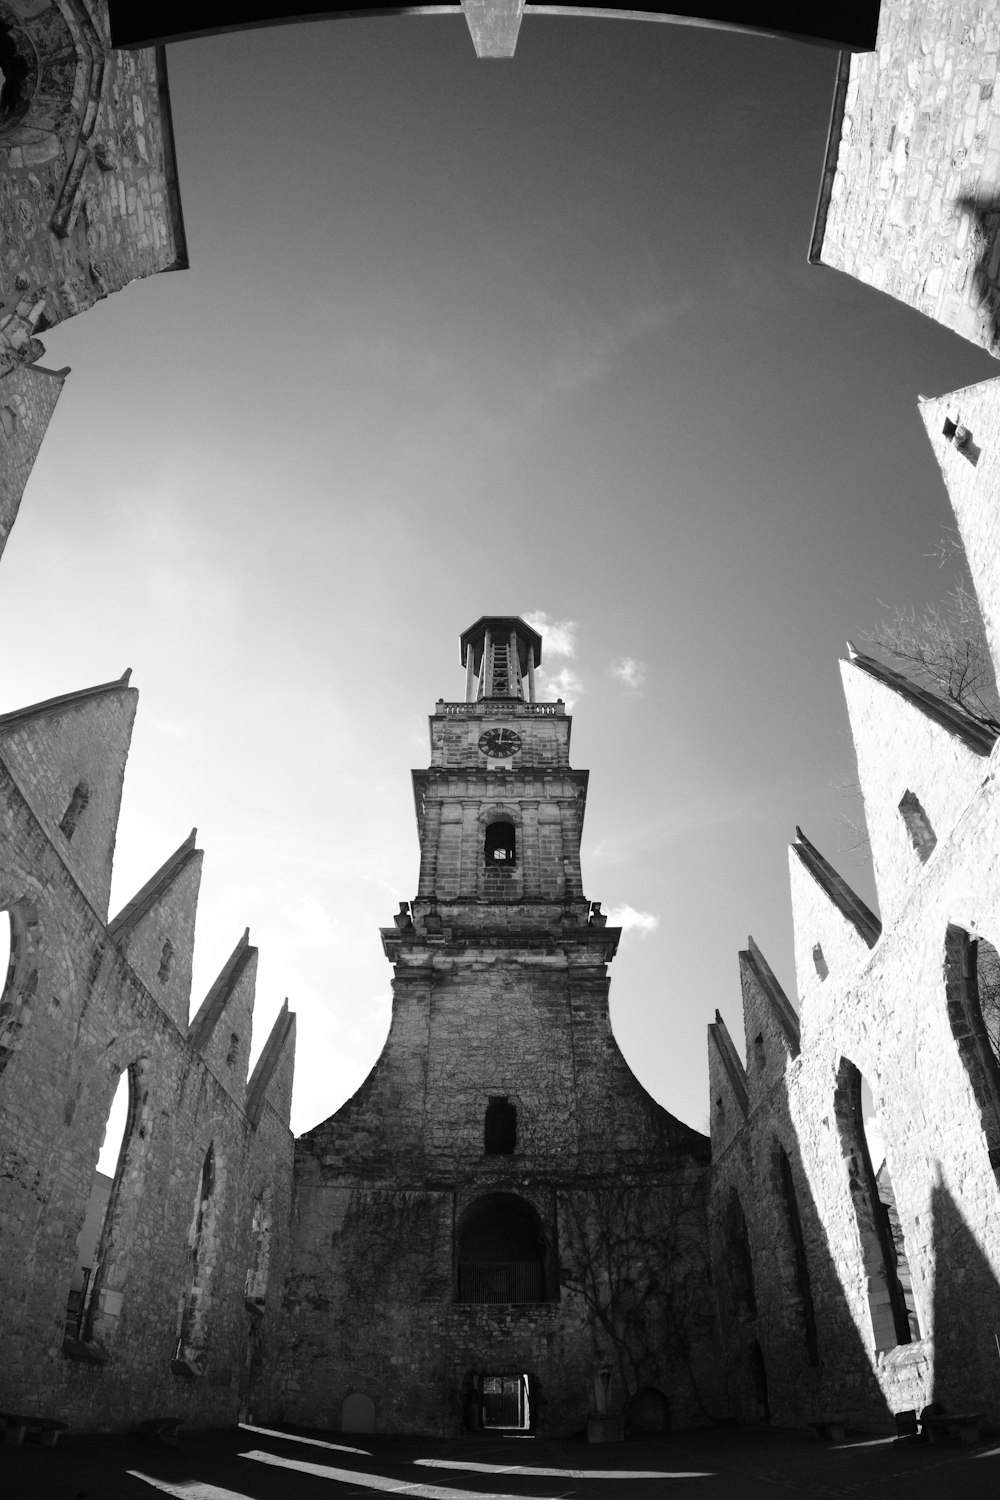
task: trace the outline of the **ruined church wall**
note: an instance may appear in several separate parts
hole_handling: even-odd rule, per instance
[[[357,1096],[296,1144],[293,1264],[289,1281],[284,1418],[297,1423],[339,1426],[341,1402],[354,1391],[375,1400],[377,1430],[453,1434],[466,1426],[473,1374],[529,1373],[541,1432],[565,1435],[581,1429],[594,1405],[594,1371],[605,1362],[614,1370],[610,1409],[619,1412],[644,1385],[663,1392],[674,1426],[696,1425],[725,1415],[707,1250],[705,1199],[708,1141],[655,1105],[628,1070],[610,1031],[605,964],[570,963],[585,943],[606,941],[585,928],[566,937],[555,931],[544,948],[446,936],[431,961],[421,935],[400,936],[391,1031],[379,1060]],[[534,1210],[543,1239],[545,1301],[496,1304],[460,1301],[459,1248],[465,1216],[493,1194],[511,1195]],[[513,1155],[485,1153],[485,1114],[492,1096],[505,1097],[516,1108],[517,1136]]]
[[[994,1335],[1000,1280],[1000,1076],[969,997],[976,985],[970,943],[1000,940],[1000,751],[971,753],[960,721],[952,732],[892,675],[880,680],[856,661],[844,666],[868,823],[884,854],[874,863],[883,905],[893,916],[884,929],[838,944],[833,937],[859,920],[846,887],[829,888],[793,848],[793,906],[801,1015],[801,1051],[790,1045],[762,1070],[756,1040],[768,1055],[779,1030],[759,1024],[776,1002],[744,975],[744,1016],[749,1048],[746,1068],[735,1059],[745,1097],[742,1109],[716,1037],[711,1078],[724,1107],[713,1111],[712,1235],[733,1400],[746,1414],[754,1406],[749,1347],[758,1340],[774,1420],[803,1423],[846,1419],[889,1428],[892,1414],[940,1400],[951,1410],[979,1410],[1000,1421],[1000,1376]],[[855,1068],[869,1085],[897,1207],[917,1324],[907,1342],[888,1310],[891,1280],[881,1268],[874,1177],[879,1134],[863,1128]],[[788,1210],[774,1163],[778,1146],[787,1153],[802,1231],[817,1345],[810,1357],[802,1311],[802,1275],[789,1260]],[[902,785],[937,788],[935,846],[920,858],[897,803]],[[735,1190],[745,1215],[757,1296],[753,1315],[739,1302],[726,1209]],[[981,492],[972,525],[989,534],[995,525],[996,495]],[[828,966],[823,974],[809,962],[821,936]]]
[[[1000,99],[996,91],[1000,36],[1000,14],[974,0],[882,0],[876,50],[841,57],[828,153],[810,259],[845,272],[901,300],[990,351],[1000,352]]]
[[[36,365],[17,367],[0,380],[0,557],[17,516],[25,488],[64,382],[68,369],[53,371]]]
[[[519,1195],[535,1208],[547,1234],[546,1301],[518,1304],[465,1303],[458,1300],[457,1229],[465,1209],[483,1194],[511,1187],[501,1174],[449,1187],[368,1188],[362,1178],[296,1172],[294,1256],[288,1291],[287,1363],[279,1416],[296,1424],[339,1429],[344,1399],[359,1391],[373,1398],[377,1431],[452,1436],[473,1425],[473,1376],[483,1372],[528,1373],[538,1432],[566,1436],[581,1430],[594,1407],[594,1374],[605,1363],[612,1368],[611,1411],[622,1410],[633,1393],[649,1385],[664,1393],[675,1427],[701,1425],[728,1413],[720,1379],[713,1304],[708,1285],[703,1173],[669,1174],[651,1169],[644,1175],[519,1186]],[[611,1283],[603,1279],[609,1260],[614,1266]]]
[[[188,264],[177,186],[164,50],[111,51],[104,0],[0,0],[0,16],[11,42],[4,113],[0,121],[0,240],[0,374],[40,354],[34,333],[74,315],[139,278]]]
[[[57,1416],[79,1430],[121,1428],[146,1417],[175,1413],[196,1427],[235,1421],[247,1369],[248,1332],[244,1293],[254,1195],[271,1186],[273,1224],[270,1300],[258,1317],[270,1338],[287,1258],[292,1143],[287,1124],[266,1101],[256,1130],[118,950],[5,766],[0,761],[0,920],[12,913],[12,962],[3,993],[0,1087],[3,1167],[0,1173],[0,1294],[5,1310],[0,1406]],[[105,1124],[120,1074],[127,1067],[135,1079],[134,1109],[124,1155],[112,1192],[113,1214],[91,1339],[64,1341],[67,1300]],[[202,1374],[193,1377],[173,1371],[182,1307],[191,1282],[192,1236],[203,1166],[210,1143],[215,1152],[215,1193],[202,1261]],[[258,1399],[269,1399],[265,1364]],[[93,1361],[94,1347],[107,1351],[107,1363]]]

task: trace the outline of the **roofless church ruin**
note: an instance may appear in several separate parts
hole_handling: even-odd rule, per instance
[[[535,696],[544,640],[518,616],[484,616],[460,636],[465,698],[438,700],[430,717],[430,765],[413,773],[420,857],[418,889],[380,934],[394,976],[392,1022],[381,1056],[357,1095],[297,1142],[289,1130],[295,1023],[285,1003],[250,1071],[257,952],[246,932],[191,1016],[194,917],[202,858],[192,832],[114,917],[109,910],[112,858],[137,695],[129,674],[0,714],[0,919],[11,943],[0,1003],[0,1397],[8,1432],[118,1429],[172,1414],[195,1426],[228,1425],[242,1415],[332,1429],[444,1434],[493,1429],[615,1438],[625,1432],[721,1421],[848,1424],[889,1431],[932,1402],[1000,1422],[995,1312],[1000,1284],[1000,847],[996,723],[850,649],[842,670],[881,912],[871,911],[802,830],[789,850],[796,994],[788,997],[753,940],[739,958],[746,1050],[718,1014],[709,1027],[710,1140],[648,1098],[619,1054],[608,1018],[608,973],[620,935],[585,892],[579,854],[589,777],[572,766],[566,706]],[[137,278],[187,264],[162,40],[253,23],[252,6],[110,6],[102,0],[0,0],[0,148],[4,185],[0,306],[0,550],[14,524],[45,429],[70,372],[45,368],[39,334]],[[1000,20],[970,0],[886,0],[882,7],[813,7],[817,38],[843,43],[810,258],[899,298],[995,353],[1000,302]],[[919,403],[968,557],[994,665],[1000,666],[1000,381]],[[462,7],[480,55],[510,55],[526,6],[468,0]],[[99,1145],[118,1086],[129,1094],[126,1132],[113,1179],[94,1179]],[[766,4],[700,18],[775,29]],[[149,31],[115,34],[139,13]]]

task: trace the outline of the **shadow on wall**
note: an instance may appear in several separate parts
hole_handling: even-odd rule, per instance
[[[994,1415],[1000,1394],[1000,1287],[990,1264],[947,1188],[939,1183],[933,1189],[931,1203],[935,1267],[934,1320],[934,1373],[933,1398],[951,1412],[987,1410]]]
[[[715,1257],[721,1272],[719,1301],[725,1329],[726,1363],[734,1412],[739,1421],[755,1423],[772,1419],[781,1425],[828,1421],[832,1411],[868,1427],[890,1429],[894,1420],[872,1368],[872,1356],[855,1323],[841,1285],[828,1237],[808,1184],[789,1111],[785,1081],[772,1091],[753,1136],[751,1171],[739,1185],[739,1208],[731,1203],[723,1221],[723,1254]],[[745,1231],[749,1241],[750,1265],[742,1242]]]
[[[973,301],[977,304],[985,325],[984,331],[988,336],[988,346],[993,354],[1000,354],[1000,197],[978,199],[974,197],[963,197],[956,200],[955,209],[958,214],[968,214],[970,218],[968,244],[975,257],[972,273]]]

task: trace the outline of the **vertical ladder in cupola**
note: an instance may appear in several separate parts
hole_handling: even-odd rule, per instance
[[[535,703],[535,669],[541,659],[541,637],[519,617],[503,616],[485,616],[461,636],[462,660],[466,670],[466,703],[479,700],[510,699],[522,702]]]
[[[515,632],[511,631],[508,639],[495,637],[488,629],[485,633],[482,667],[480,675],[478,697],[497,698],[509,697],[523,699],[524,693]]]

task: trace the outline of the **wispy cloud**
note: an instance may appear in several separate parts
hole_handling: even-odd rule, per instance
[[[611,908],[607,913],[609,924],[613,926],[620,927],[625,931],[633,930],[646,937],[659,926],[659,917],[655,914],[639,911],[626,904],[621,906]]]
[[[567,666],[554,673],[544,672],[539,674],[542,680],[542,695],[546,698],[562,699],[567,709],[571,710],[584,691],[584,686],[579,674]]]
[[[575,657],[576,652],[576,639],[577,623],[571,620],[557,620],[543,611],[527,612],[522,616],[529,625],[543,637],[543,652],[549,656]]]
[[[647,663],[630,656],[623,656],[612,662],[610,670],[612,675],[628,689],[636,691],[641,687],[645,680],[647,673]]]

